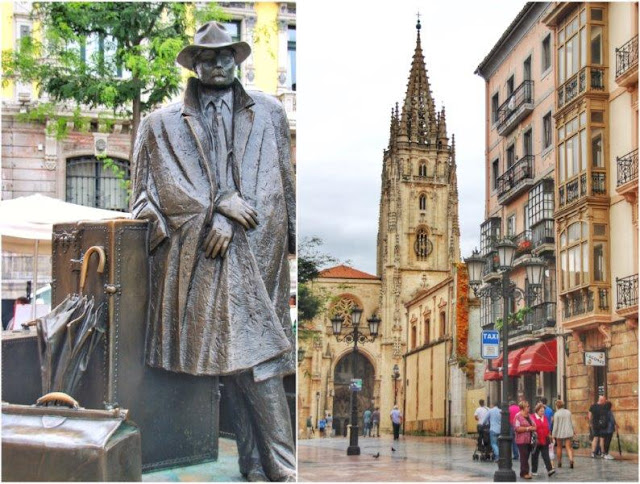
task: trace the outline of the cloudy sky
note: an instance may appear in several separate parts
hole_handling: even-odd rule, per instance
[[[455,134],[459,185],[462,257],[468,256],[479,243],[479,225],[484,219],[484,80],[473,72],[525,4],[511,0],[473,2],[396,0],[381,5],[372,2],[323,0],[298,2],[297,159],[298,189],[298,221],[300,237],[317,236],[323,239],[325,251],[361,270],[375,274],[377,225],[383,150],[388,146],[390,110],[396,101],[402,105],[416,40],[416,12],[421,11],[421,39],[428,74],[437,108],[445,105],[449,135]]]

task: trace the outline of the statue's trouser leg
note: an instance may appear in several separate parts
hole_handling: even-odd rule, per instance
[[[265,475],[274,481],[295,475],[295,453],[289,412],[282,377],[275,377],[259,382],[254,382],[252,370],[228,377],[232,404],[237,412],[234,426],[240,458],[240,468],[242,473],[249,469],[251,465],[255,465],[255,459],[258,454]]]

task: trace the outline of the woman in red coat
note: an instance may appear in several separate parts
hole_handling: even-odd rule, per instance
[[[535,412],[532,416],[532,420],[536,427],[537,441],[532,454],[532,475],[537,475],[538,462],[539,456],[541,454],[549,476],[551,476],[555,473],[550,460],[549,451],[550,439],[549,424],[544,414],[545,406],[543,403],[538,403],[535,408]]]

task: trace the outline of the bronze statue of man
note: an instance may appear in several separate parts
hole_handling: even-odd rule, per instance
[[[288,303],[290,288],[288,254],[295,252],[295,193],[290,157],[290,134],[284,109],[277,99],[259,92],[246,92],[235,76],[236,67],[250,55],[250,46],[244,42],[233,42],[223,25],[210,21],[195,32],[194,42],[179,53],[176,61],[198,75],[189,79],[183,101],[155,111],[142,121],[135,145],[132,211],[134,218],[150,220],[151,294],[147,343],[147,364],[167,370],[198,375],[222,375],[234,408],[233,422],[238,444],[240,471],[248,480],[295,481],[295,453],[292,432],[282,377],[295,371],[294,345]]]

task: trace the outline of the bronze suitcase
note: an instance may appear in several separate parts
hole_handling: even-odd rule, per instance
[[[139,426],[142,439],[142,465],[144,470],[197,463],[218,458],[218,412],[220,395],[217,377],[196,377],[147,367],[144,362],[144,349],[149,287],[147,258],[148,250],[147,221],[119,219],[109,221],[54,225],[52,263],[53,267],[52,306],[58,305],[69,293],[78,293],[82,258],[89,256],[89,268],[84,293],[96,297],[96,305],[104,300],[108,305],[108,330],[99,352],[94,355],[74,397],[87,408],[108,409],[119,407],[128,409],[130,418]],[[104,269],[101,274],[97,270],[101,256],[104,252]]]
[[[2,404],[2,481],[73,481],[78,482],[101,481],[141,481],[140,432],[135,425],[127,421],[127,410],[86,410],[78,407],[77,402],[71,401],[71,408]],[[68,398],[50,394],[40,399],[53,398]]]

